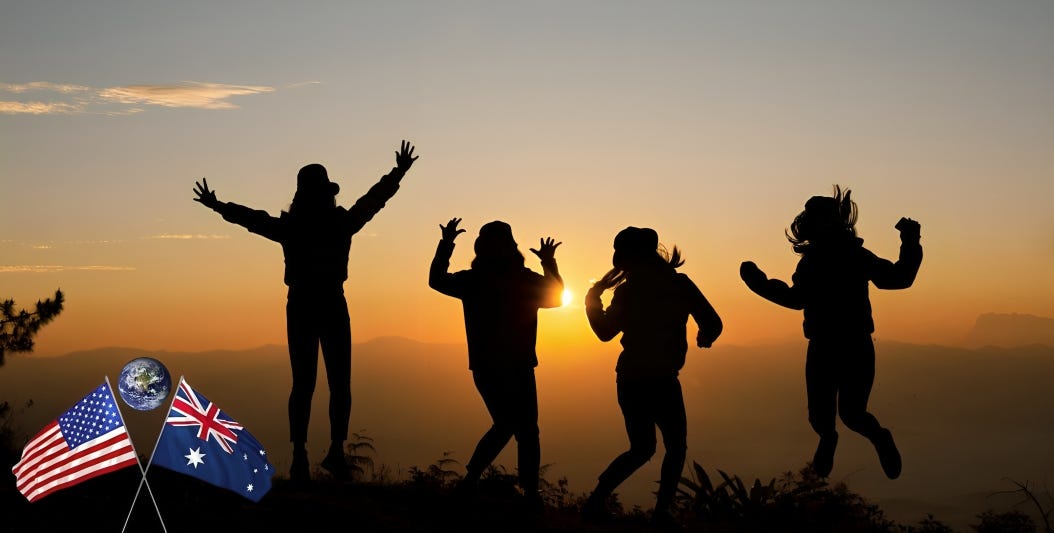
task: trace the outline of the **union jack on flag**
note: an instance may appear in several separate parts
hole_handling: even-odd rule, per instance
[[[181,377],[173,402],[150,463],[158,466],[194,477],[216,486],[235,492],[257,503],[270,489],[274,468],[268,461],[262,445],[240,424],[195,390]]]
[[[210,402],[206,405],[203,404],[203,398],[194,393],[187,382],[181,379],[178,392],[172,404],[166,423],[177,427],[192,426],[196,428],[197,438],[207,442],[211,437],[228,454],[233,453],[232,445],[236,445],[238,441],[238,435],[233,431],[245,429],[237,422],[221,418],[221,411],[216,405]]]

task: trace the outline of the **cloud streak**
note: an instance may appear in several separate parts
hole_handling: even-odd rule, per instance
[[[231,100],[236,97],[249,96],[276,92],[276,88],[268,86],[223,84],[219,83],[188,81],[170,84],[144,84],[97,88],[78,85],[39,81],[21,84],[0,83],[0,114],[17,115],[63,115],[86,114],[125,115],[142,112],[150,107],[202,109],[207,110],[229,110],[239,108]],[[311,85],[317,82],[304,82]],[[11,96],[4,99],[4,94]]]
[[[0,265],[0,273],[48,273],[74,271],[132,271],[137,270],[133,267],[98,265],[81,265],[77,266],[69,265]]]
[[[171,240],[207,240],[230,239],[230,235],[210,234],[159,234],[146,237],[148,239]]]

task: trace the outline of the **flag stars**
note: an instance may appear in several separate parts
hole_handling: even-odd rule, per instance
[[[208,454],[200,453],[200,446],[196,449],[189,449],[188,447],[189,454],[184,456],[188,459],[187,467],[188,466],[194,465],[195,471],[199,464],[204,464],[203,457]]]
[[[247,491],[251,493],[252,491],[253,493],[254,487],[251,483],[247,485]]]

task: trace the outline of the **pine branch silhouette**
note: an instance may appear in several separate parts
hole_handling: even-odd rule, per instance
[[[42,301],[38,300],[33,311],[17,310],[14,300],[8,299],[0,303],[0,366],[3,366],[6,353],[27,353],[32,351],[34,347],[34,337],[41,328],[53,320],[63,309],[65,297],[61,290],[56,290],[54,297]]]

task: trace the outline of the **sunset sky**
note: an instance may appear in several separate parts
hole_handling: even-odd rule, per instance
[[[0,295],[26,307],[62,288],[67,308],[38,338],[39,357],[110,345],[172,351],[246,347],[285,343],[283,265],[280,246],[230,224],[192,200],[194,182],[205,176],[220,198],[277,213],[289,206],[300,166],[321,162],[342,188],[338,201],[347,207],[392,166],[401,139],[409,140],[420,156],[394,199],[353,241],[347,290],[355,341],[399,335],[425,342],[464,342],[460,303],[427,288],[427,271],[442,224],[452,217],[464,218],[452,269],[468,268],[478,226],[495,218],[509,222],[531,268],[542,270],[528,249],[549,235],[562,243],[556,257],[574,301],[568,307],[541,312],[541,347],[595,343],[580,303],[586,288],[609,268],[612,236],[627,225],[653,227],[664,244],[684,250],[684,267],[726,321],[721,343],[746,345],[801,336],[801,313],[778,308],[749,292],[737,276],[740,261],[752,259],[771,276],[788,280],[797,260],[783,233],[810,195],[829,194],[835,182],[851,189],[860,209],[859,232],[872,252],[896,259],[898,218],[907,215],[921,222],[925,257],[915,286],[903,292],[872,292],[878,337],[928,343],[958,343],[981,312],[1054,313],[1054,3],[1045,0],[1000,2],[949,0],[920,2],[308,2],[7,2],[0,19]]]

